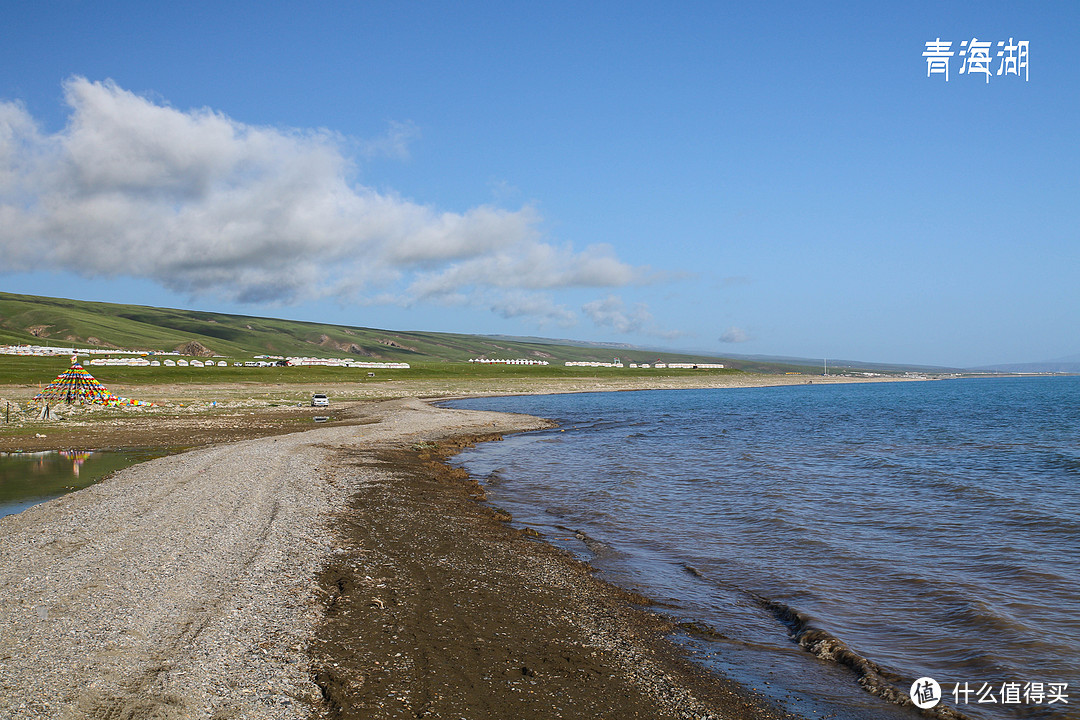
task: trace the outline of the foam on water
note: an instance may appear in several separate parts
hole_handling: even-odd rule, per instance
[[[909,711],[877,698],[903,702],[912,679],[929,675],[943,684],[949,705],[973,718],[1066,717],[1080,699],[1080,423],[1080,378],[1026,378],[931,382],[569,395],[459,401],[454,406],[523,412],[558,419],[560,430],[522,435],[467,451],[457,459],[476,476],[489,479],[488,498],[554,541],[590,559],[608,578],[656,599],[688,629],[681,640],[706,665],[766,691],[790,709],[849,717],[909,717]],[[1070,683],[1070,704],[955,704],[949,692],[956,683],[1000,685],[1004,682]]]

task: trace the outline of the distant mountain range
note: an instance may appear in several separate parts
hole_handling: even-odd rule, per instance
[[[725,357],[742,362],[780,363],[815,368],[823,373],[827,365],[829,371],[840,371],[853,370],[886,373],[918,372],[930,374],[953,373],[964,372],[960,369],[944,366],[936,366],[869,362],[832,358],[812,359],[784,356],[751,355],[733,354]]]
[[[979,367],[972,370],[986,372],[1027,373],[1080,373],[1080,354],[1041,362],[1002,364]]]

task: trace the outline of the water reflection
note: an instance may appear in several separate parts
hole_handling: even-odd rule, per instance
[[[60,457],[72,461],[72,473],[75,478],[79,478],[81,468],[84,463],[93,453],[93,451],[59,451]]]
[[[164,450],[113,450],[107,451],[68,450],[62,451],[18,452],[12,453],[0,452],[0,517],[20,512],[29,507],[94,484],[109,474],[139,462],[166,454]]]

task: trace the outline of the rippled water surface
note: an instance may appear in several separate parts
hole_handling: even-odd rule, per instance
[[[454,406],[521,412],[557,419],[561,429],[484,444],[459,456],[457,461],[487,482],[489,499],[555,542],[589,558],[606,576],[665,603],[666,611],[697,628],[681,639],[704,663],[763,690],[793,710],[844,717],[910,717],[909,712],[878,700],[856,683],[863,658],[881,667],[862,682],[887,695],[891,686],[905,694],[914,678],[932,676],[945,688],[946,703],[975,718],[1080,717],[1080,445],[1080,378],[1019,378],[689,391],[667,391],[479,399],[455,402]],[[991,688],[993,698],[1012,683],[1065,683],[1068,702],[978,703],[976,691]],[[955,701],[956,683],[972,688],[967,703]]]

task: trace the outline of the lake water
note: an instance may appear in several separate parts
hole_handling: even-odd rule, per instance
[[[1063,718],[1080,716],[1080,377],[1053,377],[488,398],[448,403],[453,406],[527,413],[559,420],[560,429],[519,435],[463,452],[455,460],[487,484],[489,500],[552,541],[591,561],[606,578],[650,596],[688,629],[677,638],[704,664],[764,692],[785,707],[809,717],[916,717],[914,710],[880,698],[907,697],[913,680],[927,675],[941,684],[944,706],[974,718]]]
[[[141,450],[121,450],[117,451],[57,451],[0,453],[0,517],[20,512],[27,508],[93,484],[112,472],[151,458],[161,456],[165,452]]]

